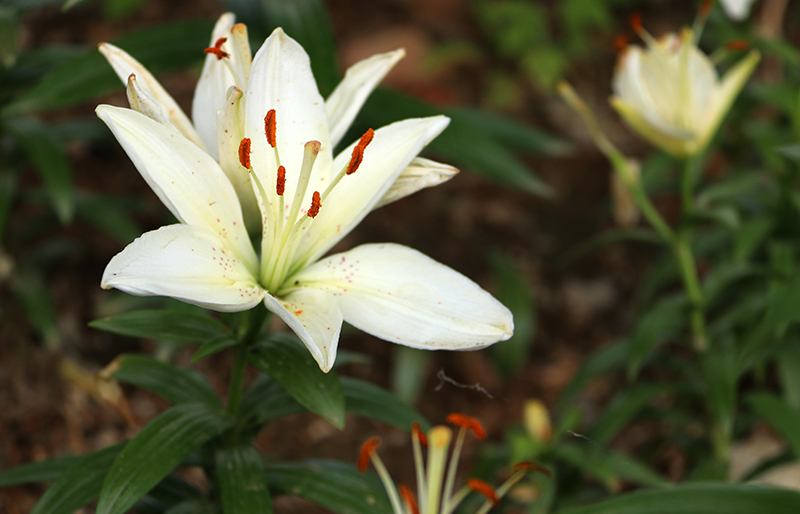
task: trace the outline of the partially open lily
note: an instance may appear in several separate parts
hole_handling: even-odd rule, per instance
[[[231,61],[230,73],[247,75],[245,90],[233,83],[216,117],[217,139],[211,139],[202,115],[195,112],[195,127],[168,107],[161,92],[140,75],[129,82],[129,95],[136,110],[100,105],[96,114],[107,124],[149,185],[180,222],[144,234],[112,259],[104,273],[101,286],[139,295],[163,295],[215,310],[229,312],[247,310],[262,302],[296,332],[324,371],[332,369],[343,319],[374,336],[401,344],[426,349],[474,349],[510,338],[514,328],[511,312],[468,278],[412,249],[394,244],[371,244],[321,258],[380,202],[409,192],[407,183],[392,189],[405,169],[419,176],[419,169],[442,166],[415,157],[449,123],[445,116],[405,120],[369,132],[334,158],[331,152],[375,82],[362,69],[351,70],[327,103],[320,98],[307,55],[300,45],[278,28],[257,52],[248,71],[245,57]],[[240,203],[245,182],[256,200],[261,228],[260,252],[255,251],[247,231]],[[224,62],[243,50],[230,49],[217,40],[208,57]],[[376,57],[355,66],[374,71]],[[217,143],[217,158],[207,148]],[[235,164],[239,168],[233,178],[229,169]]]
[[[260,212],[247,169],[240,166],[236,150],[243,136],[244,115],[242,98],[250,84],[252,61],[246,25],[239,23],[235,24],[234,14],[226,13],[221,16],[214,27],[200,79],[196,87],[192,107],[193,123],[159,82],[141,63],[121,49],[109,43],[100,43],[99,48],[127,88],[131,108],[163,124],[170,125],[216,159],[234,186],[242,208],[245,223],[251,233],[259,233],[261,229]],[[357,63],[348,69],[343,80],[325,102],[325,111],[328,117],[329,144],[332,149],[340,142],[369,94],[392,68],[405,54],[403,49],[376,55]],[[374,209],[408,195],[420,189],[439,184],[453,177],[458,171],[451,166],[416,157],[401,173]]]
[[[720,79],[711,59],[696,46],[709,4],[702,11],[694,30],[686,28],[679,34],[669,34],[657,40],[644,30],[639,19],[634,18],[634,28],[648,45],[646,49],[630,45],[620,55],[614,75],[612,105],[629,124],[652,143],[680,158],[695,155],[705,148],[760,59],[758,51],[751,51],[735,65]]]

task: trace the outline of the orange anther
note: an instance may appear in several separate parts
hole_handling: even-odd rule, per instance
[[[241,165],[246,169],[250,169],[251,165],[250,158],[251,146],[251,142],[250,138],[243,138],[239,146],[238,152]]]
[[[528,461],[521,461],[513,465],[513,471],[519,471],[538,472],[543,474],[548,477],[552,478],[552,472],[548,469],[541,465],[537,463]]]
[[[406,503],[411,514],[419,514],[419,511],[414,494],[406,484],[399,484],[398,490],[400,495]]]
[[[643,32],[642,14],[638,12],[635,12],[630,15],[629,21],[631,28],[632,26],[633,31],[639,34]]]
[[[622,52],[628,47],[629,43],[629,36],[626,34],[619,34],[615,39],[613,45],[614,51],[618,53]]]
[[[363,473],[367,470],[371,456],[380,444],[380,439],[377,437],[372,437],[362,444],[357,462],[357,467],[359,472]]]
[[[704,0],[701,5],[699,10],[699,14],[702,16],[706,16],[709,14],[713,4],[713,0]]]
[[[467,487],[483,496],[495,506],[496,506],[500,503],[500,499],[495,490],[489,483],[483,480],[475,478],[470,478],[467,483]]]
[[[320,194],[318,191],[315,191],[312,196],[312,202],[310,207],[308,211],[308,217],[315,218],[318,214],[321,207],[321,203]]]
[[[422,431],[419,423],[414,422],[411,426],[412,430],[412,437],[416,438],[424,447],[428,447],[428,439],[425,433]]]
[[[285,184],[286,180],[285,175],[286,174],[284,166],[279,166],[277,173],[277,178],[276,191],[278,196],[283,196],[285,191]]]
[[[730,50],[742,50],[740,51],[748,50],[751,46],[745,41],[740,39],[736,39],[730,41],[726,43],[725,47]]]
[[[452,424],[472,431],[478,440],[482,440],[486,438],[486,432],[479,421],[475,418],[464,414],[456,413],[450,413],[447,418],[447,422]]]
[[[221,49],[222,45],[227,41],[227,38],[221,37],[215,42],[214,46],[204,49],[204,54],[213,54],[220,60],[227,57],[231,55]]]
[[[347,168],[346,174],[349,175],[355,172],[363,161],[364,151],[374,137],[374,132],[371,128],[363,134],[359,141],[353,149],[350,161]]]
[[[276,148],[276,111],[272,108],[266,115],[264,119],[265,123],[265,131],[267,140],[271,147]]]

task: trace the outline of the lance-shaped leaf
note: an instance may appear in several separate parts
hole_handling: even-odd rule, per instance
[[[344,390],[347,411],[355,414],[384,422],[407,431],[413,422],[419,422],[423,430],[429,430],[430,424],[422,414],[387,391],[368,382],[343,376],[340,380]]]
[[[123,514],[159,482],[190,453],[234,424],[233,420],[220,411],[211,408],[205,403],[181,403],[162,413],[141,430],[128,444],[117,458],[109,471],[103,484],[97,508],[97,514]]]
[[[264,475],[261,457],[255,448],[247,446],[228,449],[219,449],[216,454],[216,468],[224,514],[268,514],[272,512],[272,502]]]
[[[12,468],[0,473],[0,488],[20,485],[37,483],[52,482],[58,478],[63,472],[76,465],[84,456],[78,456],[68,455],[26,464]]]
[[[234,339],[232,334],[227,334],[227,329],[223,323],[204,314],[177,310],[139,310],[93,321],[88,325],[94,328],[126,336],[159,339],[167,339],[184,342],[191,342],[201,344],[225,336]]]

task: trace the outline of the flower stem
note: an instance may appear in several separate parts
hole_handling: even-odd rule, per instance
[[[688,235],[684,233],[676,239],[673,246],[679,265],[683,281],[690,303],[690,321],[693,337],[693,345],[696,351],[700,353],[704,352],[708,345],[705,323],[704,297],[699,282],[694,257],[691,250]]]
[[[246,348],[242,345],[235,348],[234,360],[228,392],[227,413],[235,419],[238,419],[243,390],[245,375],[246,364],[245,355]]]

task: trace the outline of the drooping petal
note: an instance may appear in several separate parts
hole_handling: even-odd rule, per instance
[[[344,177],[322,204],[319,214],[309,226],[300,247],[298,262],[313,262],[325,253],[355,227],[373,208],[387,192],[400,174],[426,145],[443,131],[449,123],[449,118],[442,116],[410,119],[388,125],[377,130],[371,143],[366,147],[362,163],[354,174]],[[337,171],[345,166],[350,158],[354,143],[335,158],[333,166]]]
[[[136,75],[138,84],[144,91],[163,106],[164,111],[169,114],[170,123],[188,139],[201,148],[206,147],[195,130],[191,122],[179,106],[154,77],[144,66],[126,52],[109,43],[101,43],[98,48],[108,61],[125,86],[131,74]]]
[[[265,295],[264,302],[268,310],[278,315],[296,334],[304,343],[323,371],[329,372],[335,361],[342,323],[342,315],[334,295],[325,291],[314,289],[301,289],[293,292],[285,298],[278,299],[268,294]]]
[[[405,56],[405,50],[400,49],[392,52],[374,55],[355,64],[348,68],[343,79],[326,101],[325,106],[330,125],[330,143],[334,148],[341,140],[369,95],[398,61]]]
[[[115,288],[137,296],[166,296],[213,310],[224,312],[233,312],[247,310],[259,304],[265,293],[246,265],[237,257],[236,252],[225,240],[206,228],[180,224],[163,227],[144,234],[129,245],[109,262],[104,272],[101,284],[103,288]]]
[[[487,292],[463,275],[413,249],[395,244],[366,244],[343,253],[332,255],[303,270],[291,278],[289,283],[301,288],[314,288],[334,294],[345,320],[364,331],[388,341],[423,349],[476,349],[507,339],[513,334],[513,320],[511,312]]]
[[[276,112],[276,137],[281,163],[286,169],[285,197],[287,209],[291,203],[295,193],[304,153],[304,145],[311,140],[320,141],[321,147],[313,170],[310,188],[318,188],[317,183],[330,180],[331,149],[325,105],[312,74],[309,57],[301,46],[279,28],[274,31],[255,55],[245,96],[245,135],[252,140],[252,155],[253,169],[264,186],[270,201],[274,203],[276,198],[275,187],[277,172],[274,150],[267,142],[265,130],[265,116],[273,108]]]
[[[241,58],[236,51],[238,47],[233,44],[231,31],[236,17],[231,13],[224,13],[218,20],[212,32],[210,43],[210,47],[215,47],[218,40],[225,39],[220,48],[227,56],[221,58],[212,53],[206,56],[202,72],[195,89],[192,105],[192,118],[198,133],[212,157],[219,160],[217,140],[217,110],[222,108],[225,102],[228,89],[236,84],[242,91],[246,88],[245,77],[236,77],[232,71],[241,68]]]
[[[411,162],[401,173],[384,195],[373,208],[373,210],[410,195],[422,189],[438,185],[451,179],[460,171],[455,167],[420,157],[416,157]]]
[[[167,208],[183,223],[207,228],[227,241],[251,270],[257,269],[257,259],[244,225],[238,199],[232,185],[219,166],[209,155],[171,128],[158,123],[135,111],[101,104],[96,110],[97,114],[110,128],[140,173]]]

